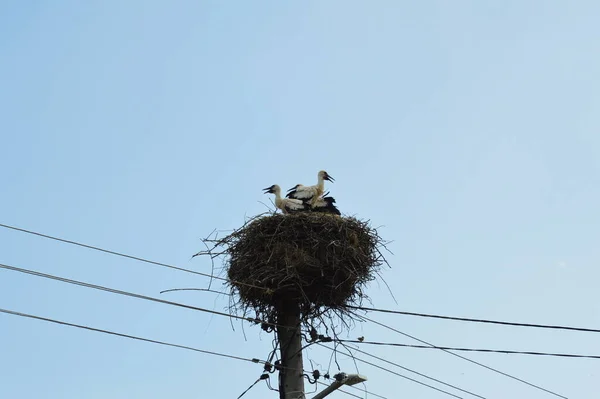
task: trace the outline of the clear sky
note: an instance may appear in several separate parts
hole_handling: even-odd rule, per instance
[[[1,222],[207,272],[211,263],[190,256],[203,248],[199,239],[215,229],[230,229],[264,209],[261,189],[275,183],[285,188],[315,181],[317,170],[326,169],[337,181],[328,187],[343,212],[370,220],[391,243],[390,269],[383,272],[399,304],[395,304],[383,285],[372,284],[368,291],[375,306],[409,311],[600,328],[600,209],[600,23],[600,3],[593,1],[265,1],[41,1],[0,2],[0,42]],[[261,366],[0,314],[0,398],[78,399],[83,398],[237,398],[262,372]],[[0,307],[245,357],[266,358],[272,338],[255,327],[233,325],[225,318],[109,294],[0,270]],[[0,262],[153,296],[167,288],[206,287],[207,279],[0,229]],[[600,355],[598,334],[535,330],[371,314],[372,318],[439,345],[578,353]],[[551,398],[545,393],[440,352],[416,349],[368,347],[370,352],[490,398]],[[600,361],[491,354],[468,354],[471,358],[572,398],[594,398],[600,389]],[[444,398],[442,394],[363,364],[369,391],[391,398]],[[178,292],[159,296],[217,310],[224,310],[229,302],[210,293]],[[364,324],[348,334],[376,341],[415,343],[375,325]],[[326,370],[330,358],[326,351],[310,350],[305,355]],[[243,398],[277,397],[261,382]],[[342,370],[354,372],[354,363],[340,356]]]

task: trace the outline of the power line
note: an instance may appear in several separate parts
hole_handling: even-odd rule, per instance
[[[374,393],[357,387],[355,386],[350,385],[346,387],[356,390],[360,391],[370,396],[376,397],[382,399],[388,399],[387,397],[380,395]],[[343,389],[338,388],[336,391],[346,394],[346,395],[361,399],[363,399],[363,397],[359,396],[343,390]],[[322,386],[327,387],[328,385],[322,382],[316,380],[316,384]]]
[[[269,288],[256,286],[254,285],[242,282],[230,280],[229,279],[180,267],[135,256],[102,248],[79,242],[45,234],[34,231],[0,223],[0,227],[33,235],[48,239],[97,251],[150,264],[197,275],[236,284],[237,285],[243,285],[253,288],[266,290]]]
[[[92,284],[43,273],[32,270],[20,268],[4,264],[0,264],[0,268],[54,280],[80,286],[131,297],[185,308],[243,320],[252,322],[256,322],[257,320],[198,307],[151,297]],[[438,348],[454,355],[502,374],[518,380],[527,384],[546,391],[545,389],[534,385],[522,380],[468,359],[442,348]],[[358,316],[364,319],[385,327],[429,345],[432,345],[407,334],[402,333],[390,327],[369,319],[363,316]],[[430,386],[421,382],[388,370],[392,373],[399,376],[426,386]],[[278,326],[277,324],[264,322],[266,324],[274,326]],[[372,366],[381,368],[380,366],[374,365]],[[371,363],[361,360],[367,364]],[[432,387],[434,389],[439,390],[438,388]],[[442,392],[447,393],[446,391],[440,390]]]
[[[512,354],[532,355],[543,356],[578,358],[600,359],[600,355],[587,355],[571,354],[553,353],[529,351],[498,350],[492,349],[459,348],[455,347],[430,346],[393,343],[367,341],[349,340],[342,340],[336,339],[333,341],[337,342],[361,344],[385,346],[401,347],[425,349],[441,349],[451,351],[458,351],[481,352],[491,353]]]
[[[365,390],[352,385],[350,385],[346,387],[360,391],[370,396],[376,397],[382,399],[388,399],[388,398],[381,395],[376,394],[370,391]],[[348,393],[339,389],[337,390],[339,391],[348,394],[350,393]]]
[[[380,369],[397,376],[411,381],[424,386],[435,390],[450,396],[460,399],[464,399],[462,397],[441,389],[428,384],[406,376],[381,366],[357,357],[340,352],[346,356],[350,357],[357,361]],[[335,350],[326,346],[322,344],[318,343],[319,346],[326,348],[330,350],[335,351]]]
[[[0,263],[0,268],[49,279],[75,285],[107,292],[155,302],[184,308],[213,314],[252,322],[260,322],[271,326],[280,327],[286,327],[273,323],[265,322],[258,320],[241,316],[232,315],[226,313],[203,308],[171,301],[164,300],[147,296],[129,292],[98,285],[83,282],[58,276],[48,274],[28,269],[26,269]]]
[[[253,322],[261,322],[265,324],[277,327],[282,327],[279,325],[274,323],[264,322],[255,319],[238,316],[203,308],[171,301],[164,300],[143,295],[115,289],[103,286],[87,283],[80,281],[39,272],[34,270],[26,269],[4,264],[0,264],[0,268],[49,279],[75,285],[107,292],[155,302],[189,309],[237,319]],[[418,381],[414,380],[415,382],[426,385]],[[408,377],[401,376],[403,377],[412,380]]]
[[[176,302],[164,300],[143,295],[115,289],[103,286],[87,283],[80,281],[43,273],[36,271],[17,267],[0,263],[0,268],[49,279],[75,285],[107,292],[155,302],[184,308],[213,314],[252,322],[261,322],[265,324],[277,327],[283,327],[274,323],[264,322],[250,318],[225,313]]]
[[[449,316],[419,313],[374,308],[353,306],[347,306],[350,308],[360,310],[384,313],[414,316],[429,318],[433,318],[458,321],[482,323],[494,324],[512,326],[551,329],[569,330],[572,331],[600,333],[600,329],[596,329],[575,327],[555,325],[549,325],[525,323],[508,322],[493,320],[468,318]]]
[[[164,300],[139,294],[129,292],[98,285],[82,282],[77,280],[69,279],[57,276],[39,272],[33,270],[21,268],[0,263],[0,268],[8,270],[36,276],[75,285],[107,292],[155,302],[194,310],[246,321],[256,323],[263,323],[271,326],[287,328],[277,324],[255,319],[230,314],[176,302]]]
[[[152,343],[160,345],[179,348],[206,354],[259,364],[270,364],[269,362],[256,358],[245,358],[233,355],[196,348],[183,345],[170,343],[163,341],[155,340],[112,331],[77,324],[30,314],[4,309],[0,308],[0,313],[3,313],[28,318],[76,328],[82,329],[135,340]],[[277,368],[281,368],[293,371],[298,371],[298,369],[291,368],[280,365],[277,365]],[[300,370],[304,373],[307,371]]]
[[[337,389],[337,391],[345,394],[359,399],[363,399],[362,397],[351,393],[343,390],[341,389]],[[319,385],[326,387],[328,386],[328,385],[319,381],[315,382]],[[374,394],[370,393],[368,394],[372,395]]]
[[[112,335],[151,343],[193,351],[242,361],[260,364],[265,364],[266,362],[257,358],[245,358],[233,355],[217,352],[200,349],[192,347],[155,340],[116,332],[92,327],[71,323],[49,318],[18,312],[0,308],[0,312],[3,313],[27,318],[39,320],[61,325]]]
[[[357,348],[353,347],[353,350],[362,354],[386,363],[418,375],[446,386],[450,387],[468,394],[483,399],[487,399],[480,395],[445,382],[435,378],[411,369],[394,362],[390,361],[386,359],[361,350]],[[362,359],[354,358],[358,361],[362,361]]]
[[[268,289],[268,288],[235,281],[205,273],[195,271],[143,258],[101,248],[86,244],[53,236],[0,223],[1,227],[49,239],[93,250],[142,262],[185,272],[228,282],[247,286],[259,289]],[[279,326],[277,324],[264,322],[245,317],[237,316],[174,302],[159,299],[112,289],[104,287],[49,275],[42,273],[1,264],[0,267],[11,270],[65,282],[86,287],[138,298],[211,313],[244,320],[254,322],[258,321],[271,326]],[[439,349],[480,366],[559,397],[567,399],[566,397],[553,392],[485,365],[444,349]],[[383,324],[370,319],[364,316],[356,315],[356,316],[387,328],[421,342],[434,347],[435,346],[417,338],[401,332]]]
[[[65,243],[121,257],[176,270],[214,279],[258,289],[268,290],[268,287],[262,287],[242,282],[236,281],[206,273],[196,271],[148,259],[110,250],[95,246],[42,233],[13,226],[0,223],[0,227]],[[433,318],[470,322],[515,326],[565,330],[585,332],[593,332],[600,333],[600,329],[583,328],[564,326],[509,322],[493,320],[466,318],[410,312],[398,311],[384,309],[353,306],[347,306],[352,309],[394,314]]]
[[[86,330],[140,341],[152,343],[165,346],[178,348],[201,353],[242,361],[265,365],[268,362],[255,358],[246,358],[229,354],[206,350],[152,339],[116,332],[63,321],[25,313],[0,308],[0,313],[1,313],[48,322],[64,326],[72,327]],[[372,393],[367,391],[371,395],[384,399],[388,399],[386,397]],[[295,370],[278,365],[279,368],[285,368],[289,370]],[[354,396],[356,395],[342,391],[348,395]],[[318,382],[320,384],[326,385],[325,384]]]
[[[255,382],[251,384],[248,388],[239,395],[236,399],[240,399],[241,398],[252,389],[261,381],[264,379],[268,379],[270,375],[266,374],[262,374],[259,378],[257,378]]]
[[[501,371],[486,365],[445,349],[439,349],[452,355],[482,367],[494,372],[505,376],[530,386],[537,389],[553,395],[564,399],[568,399],[567,397],[534,384],[522,379]],[[361,316],[355,313],[352,313],[357,317],[383,327],[399,334],[403,335],[412,339],[430,346],[431,347],[435,347],[435,345],[408,334],[389,326],[382,323],[376,321],[365,316]]]
[[[337,391],[342,393],[346,395],[361,399],[364,397],[356,395],[342,389],[337,389]],[[369,395],[374,395],[371,393],[369,393]],[[327,386],[326,384],[325,386]]]

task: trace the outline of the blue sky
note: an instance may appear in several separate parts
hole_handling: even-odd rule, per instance
[[[599,3],[591,1],[416,2],[136,1],[45,1],[0,3],[0,114],[2,187],[0,223],[11,224],[205,272],[211,269],[208,261],[189,257],[203,247],[199,239],[214,230],[238,227],[246,216],[264,211],[262,188],[276,183],[284,187],[315,180],[317,170],[326,169],[337,181],[329,187],[342,212],[370,220],[392,244],[385,277],[399,303],[395,304],[383,285],[372,284],[368,291],[376,307],[526,322],[600,327],[598,283],[600,254],[600,100]],[[262,367],[0,314],[1,398],[235,398],[259,376]],[[264,358],[270,349],[270,336],[250,327],[233,329],[226,318],[108,294],[0,270],[0,307],[241,356]],[[1,262],[153,296],[167,288],[207,286],[206,279],[0,229]],[[593,334],[521,329],[372,314],[372,318],[439,345],[600,354],[600,344]],[[547,398],[552,396],[440,352],[413,349],[368,347],[370,352],[490,398]],[[470,353],[471,358],[572,398],[592,398],[599,388],[598,361]],[[360,366],[371,391],[389,397],[439,398],[446,396],[368,366]],[[160,297],[222,311],[229,303],[208,293],[179,292]],[[414,342],[377,326],[364,324],[348,334],[376,341]],[[329,359],[326,351],[309,350],[306,356],[326,369]],[[275,397],[261,383],[244,398]],[[342,369],[353,372],[353,362],[342,360]]]

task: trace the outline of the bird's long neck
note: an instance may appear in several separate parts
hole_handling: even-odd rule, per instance
[[[324,180],[323,176],[318,175],[318,180],[317,189],[319,190],[320,194],[322,194],[324,190]]]
[[[282,200],[281,196],[281,192],[280,188],[276,188],[274,192],[275,196],[275,203],[278,207]]]
[[[281,199],[281,192],[280,188],[276,188],[274,191],[275,197],[277,199]]]

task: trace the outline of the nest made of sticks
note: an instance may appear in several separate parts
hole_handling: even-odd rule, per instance
[[[250,220],[243,226],[222,239],[212,241],[214,246],[211,252],[226,256],[225,265],[232,294],[237,294],[238,302],[245,310],[253,310],[257,318],[273,321],[277,311],[291,304],[299,304],[301,313],[305,319],[331,310],[344,313],[348,305],[360,305],[365,297],[363,290],[366,283],[374,279],[385,260],[380,250],[385,244],[375,228],[371,227],[367,221],[321,213],[296,213],[298,214],[260,216]]]

